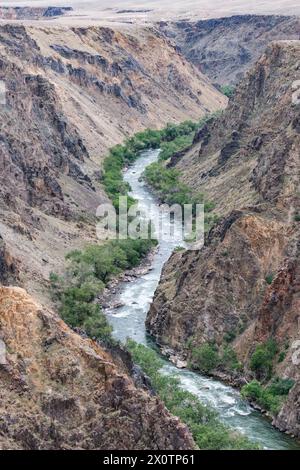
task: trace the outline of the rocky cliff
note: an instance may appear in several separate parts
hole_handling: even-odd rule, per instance
[[[295,39],[300,39],[300,21],[298,17],[245,15],[198,21],[163,22],[159,24],[161,30],[176,43],[184,55],[214,82],[219,85],[235,85],[255,63],[262,54],[269,43],[274,40]]]
[[[249,368],[249,360],[257,345],[273,338],[282,356],[274,364],[274,375],[295,379],[296,384],[276,422],[278,426],[299,436],[299,366],[293,355],[300,338],[299,216],[300,212],[299,182],[300,154],[300,112],[295,83],[299,78],[300,43],[296,41],[274,42],[240,85],[224,114],[218,119],[210,122],[197,134],[193,149],[173,163],[181,173],[182,180],[189,184],[196,192],[202,192],[215,203],[220,220],[208,234],[204,248],[197,252],[175,253],[166,265],[147,320],[148,330],[161,345],[166,345],[185,357],[190,357],[190,349],[209,342],[222,347],[230,336],[231,345],[244,367],[244,378],[251,379],[253,375]]]
[[[206,112],[225,106],[226,100],[176,50],[167,40],[153,29],[131,29],[123,31],[94,27],[88,28],[38,27],[3,25],[0,29],[0,79],[7,92],[1,95],[0,114],[0,232],[8,249],[21,264],[21,284],[32,292],[41,294],[40,283],[49,278],[50,271],[59,271],[63,266],[64,255],[71,249],[95,240],[95,212],[98,205],[107,199],[100,185],[101,163],[108,148],[144,127],[162,127],[168,121],[181,121],[187,118],[197,119]]]
[[[186,427],[181,424],[178,419],[169,415],[161,401],[144,387],[139,388],[128,374],[127,367],[115,364],[112,357],[97,344],[74,333],[52,312],[33,301],[22,289],[1,287],[0,292],[0,339],[1,343],[0,356],[0,449],[28,449],[32,450],[49,449],[152,449],[194,449],[194,442]]]

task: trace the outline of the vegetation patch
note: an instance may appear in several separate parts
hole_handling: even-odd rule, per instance
[[[250,364],[251,370],[255,372],[256,378],[261,381],[267,381],[271,379],[273,371],[273,363],[276,356],[278,352],[278,345],[274,339],[270,339],[264,343],[257,346],[254,352],[251,357]]]
[[[273,273],[269,273],[271,274],[267,275],[265,279],[267,284],[270,285],[273,283],[274,278],[274,274]]]
[[[261,407],[272,414],[274,417],[279,412],[290,390],[293,386],[295,382],[291,379],[273,378],[273,369],[274,363],[277,357],[277,362],[281,362],[285,359],[286,353],[285,351],[281,352],[275,340],[271,338],[264,343],[258,345],[251,357],[250,362],[250,369],[255,372],[256,379],[246,385],[242,389],[242,395],[247,398],[255,402]]]
[[[192,349],[191,358],[192,356],[192,363],[193,367],[201,371],[206,374],[209,374],[212,370],[217,368],[220,364],[220,358],[216,346],[212,344],[207,343]]]
[[[110,149],[108,156],[105,158],[103,168],[104,172],[102,180],[106,192],[116,209],[118,209],[119,197],[127,195],[130,190],[129,185],[123,181],[123,170],[126,166],[130,165],[139,157],[141,152],[150,149],[157,149],[162,147],[162,154],[161,158],[167,158],[168,155],[182,149],[191,144],[197,129],[204,123],[206,118],[197,123],[190,121],[186,121],[180,124],[168,124],[163,130],[157,130],[147,129],[134,135],[134,136],[126,140],[123,145],[117,145]],[[129,200],[128,207],[129,206],[135,201]]]
[[[219,367],[228,371],[238,371],[242,369],[242,364],[239,362],[236,354],[232,347],[226,344],[219,348],[215,344],[211,343],[206,343],[198,347],[192,347],[190,343],[191,357],[191,367],[202,372],[205,374],[209,374],[215,369]]]
[[[145,169],[144,176],[145,180],[154,191],[155,194],[161,202],[171,205],[176,204],[183,206],[186,204],[193,204],[195,208],[197,204],[204,204],[205,218],[205,230],[208,231],[213,224],[217,222],[219,218],[217,214],[212,213],[215,207],[214,203],[205,200],[204,194],[200,193],[194,195],[188,186],[180,181],[180,172],[173,168],[166,168],[163,162],[154,162]]]
[[[133,357],[134,362],[139,365],[151,380],[152,385],[157,393],[163,401],[168,410],[174,415],[179,417],[189,428],[198,447],[205,450],[230,450],[259,449],[259,445],[256,444],[240,434],[232,430],[220,422],[216,413],[210,408],[202,404],[200,400],[193,394],[181,388],[179,379],[165,375],[161,371],[163,362],[156,352],[129,339],[126,345]]]
[[[150,240],[134,240],[128,239],[120,241],[112,241],[100,246],[96,245],[90,246],[81,251],[76,250],[66,256],[68,263],[65,275],[61,277],[54,274],[50,274],[50,278],[54,299],[58,302],[59,313],[64,321],[73,328],[77,327],[83,329],[89,336],[106,344],[113,344],[112,330],[101,310],[101,306],[97,302],[97,298],[111,279],[125,270],[138,266],[142,259],[146,256],[157,242]]]
[[[231,98],[233,96],[235,89],[233,86],[229,85],[225,85],[221,87],[221,92],[226,96],[229,98]]]
[[[286,379],[276,378],[267,386],[263,386],[258,380],[254,380],[248,384],[243,387],[241,392],[243,397],[256,402],[260,406],[264,409],[270,412],[273,416],[277,415],[281,408],[289,392],[293,386],[295,382],[291,379]]]

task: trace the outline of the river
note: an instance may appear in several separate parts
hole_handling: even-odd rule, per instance
[[[299,449],[298,443],[288,436],[276,430],[264,416],[252,409],[246,401],[242,399],[238,391],[231,387],[226,385],[221,382],[184,369],[178,369],[172,364],[166,360],[163,369],[163,373],[178,376],[183,388],[198,396],[202,402],[209,405],[218,412],[220,419],[229,426],[239,431],[260,444],[264,449],[281,450]],[[123,342],[130,337],[137,342],[151,347],[151,341],[147,336],[145,328],[145,319],[158,284],[163,266],[171,255],[175,247],[179,245],[184,246],[184,242],[175,241],[161,241],[152,263],[151,271],[129,283],[125,282],[120,284],[115,300],[123,307],[106,310],[107,317],[114,330],[114,337]],[[150,150],[142,154],[132,167],[124,173],[124,178],[130,185],[132,189],[131,195],[138,201],[141,209],[147,210],[149,204],[158,207],[155,199],[140,178],[145,168],[153,162],[157,161],[159,150]]]

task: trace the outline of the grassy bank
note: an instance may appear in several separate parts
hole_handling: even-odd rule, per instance
[[[126,345],[133,357],[134,362],[139,365],[151,380],[152,385],[157,393],[163,401],[170,412],[174,415],[179,417],[189,428],[198,447],[205,450],[234,450],[259,449],[259,446],[240,434],[232,430],[220,422],[215,412],[208,407],[203,405],[199,399],[193,394],[182,389],[178,378],[163,375],[160,370],[164,364],[156,352],[129,339]]]

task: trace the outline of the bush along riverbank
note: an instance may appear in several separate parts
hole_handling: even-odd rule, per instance
[[[128,340],[127,347],[131,354],[135,363],[138,364],[149,378],[155,391],[163,401],[165,405],[172,414],[179,417],[189,428],[199,449],[208,450],[236,450],[259,449],[259,446],[247,438],[236,432],[220,422],[215,412],[208,407],[203,405],[199,399],[191,393],[182,389],[177,378],[164,375],[161,371],[164,363],[155,351],[142,345],[138,344],[131,340]]]
[[[111,350],[115,350],[116,343],[112,336],[112,329],[103,313],[98,299],[106,286],[124,271],[138,266],[157,243],[149,240],[114,240],[100,246],[96,245],[89,246],[82,250],[76,250],[68,254],[66,258],[66,269],[63,277],[52,273],[50,277],[53,297],[56,302],[61,316],[67,324],[82,334],[86,334]],[[181,389],[177,379],[165,376],[159,372],[162,363],[156,352],[138,345],[133,348],[133,342],[128,342],[128,349],[136,363],[140,365],[144,371],[151,378],[153,386],[170,411],[181,419],[190,427],[197,445],[202,449],[253,449],[258,447],[246,438],[223,425],[212,410],[201,404],[197,397]],[[124,183],[122,177],[122,165],[117,165],[116,180],[113,176],[114,170],[109,179],[106,173],[107,181],[112,182],[111,191],[122,191],[125,195],[128,188]],[[119,182],[122,186],[114,186],[120,176]]]
[[[107,345],[113,345],[112,330],[97,300],[111,279],[117,276],[122,272],[138,266],[147,255],[157,244],[157,240],[134,240],[129,239],[111,241],[99,246],[90,246],[81,251],[74,251],[66,256],[67,265],[65,274],[61,277],[52,272],[50,278],[53,297],[58,306],[59,313],[64,321],[73,328],[79,328],[89,336]],[[204,123],[206,118],[197,123],[187,121],[180,124],[168,124],[163,130],[155,130],[147,129],[126,140],[124,145],[117,145],[112,148],[104,161],[102,182],[107,193],[117,211],[119,207],[119,196],[128,196],[131,187],[123,180],[123,170],[137,159],[143,150],[158,148],[164,144],[164,151],[168,152],[169,147],[179,148],[192,142],[196,131]],[[128,197],[128,209],[135,202],[133,198]]]
[[[232,385],[241,389],[241,395],[257,408],[261,411],[266,412],[270,417],[274,418],[278,414],[295,382],[291,379],[277,377],[274,373],[274,364],[282,360],[283,354],[279,349],[277,343],[271,338],[264,343],[257,345],[249,360],[247,367],[239,361],[236,353],[233,348],[229,343],[232,338],[219,347],[213,343],[205,343],[200,346],[193,347],[191,340],[187,346],[189,353],[189,368],[197,370],[206,375],[224,379]],[[245,385],[245,379],[249,382]]]
[[[187,185],[181,182],[180,181],[180,172],[173,168],[167,168],[163,162],[159,161],[150,165],[145,169],[144,176],[145,181],[153,191],[159,201],[171,205],[176,204],[183,206],[186,204],[193,204],[194,208],[198,204],[204,204],[205,220],[205,232],[208,232],[211,227],[219,220],[219,216],[212,211],[215,209],[215,204],[206,200],[204,194],[200,193],[194,195]]]
[[[165,203],[169,205],[177,204],[183,206],[186,204],[203,204],[205,213],[205,231],[208,232],[211,227],[217,222],[219,218],[217,214],[213,213],[216,205],[212,202],[207,200],[203,193],[194,194],[192,190],[184,183],[180,181],[180,172],[174,168],[168,168],[166,163],[174,154],[187,150],[194,140],[195,131],[183,136],[174,137],[173,141],[162,142],[160,146],[161,150],[158,161],[153,163],[146,168],[143,177],[146,182],[157,198],[161,203]],[[208,116],[199,123],[197,129],[198,130],[210,119],[219,114],[215,112],[215,115]]]

